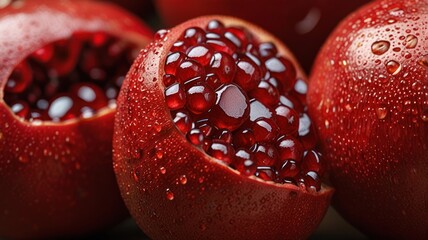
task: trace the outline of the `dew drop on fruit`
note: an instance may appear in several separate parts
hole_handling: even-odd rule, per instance
[[[390,47],[390,43],[388,41],[380,40],[382,41],[377,41],[372,44],[371,49],[373,54],[377,55],[381,55],[388,51]]]
[[[428,55],[424,55],[423,57],[418,60],[418,64],[424,67],[428,68]]]
[[[387,72],[393,75],[396,75],[401,71],[402,67],[400,63],[394,60],[391,60],[386,63],[386,68]]]
[[[166,198],[171,201],[174,200],[174,194],[170,189],[166,189]]]
[[[183,185],[185,185],[187,183],[187,179],[186,175],[181,175],[179,178],[179,182]]]
[[[426,110],[423,110],[421,114],[421,118],[424,122],[428,122],[428,109],[424,109]]]
[[[378,119],[383,120],[381,119],[385,119],[385,117],[386,117],[388,113],[388,109],[384,106],[378,106],[380,107],[376,108],[376,114],[378,118]]]
[[[414,35],[410,34],[411,35],[407,35],[405,40],[404,42],[404,46],[409,49],[411,49],[415,48],[418,42],[418,38]]]
[[[164,167],[160,167],[160,169],[159,169],[161,173],[162,174],[166,174],[166,168]]]
[[[25,155],[22,155],[18,157],[19,162],[24,163],[28,163],[29,161],[29,157]]]

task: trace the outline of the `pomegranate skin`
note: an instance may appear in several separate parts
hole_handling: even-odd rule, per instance
[[[232,169],[207,155],[201,150],[193,146],[177,128],[172,120],[169,108],[166,106],[162,79],[165,60],[172,45],[185,29],[195,26],[205,27],[211,19],[219,19],[226,25],[241,25],[247,28],[263,41],[272,41],[285,56],[297,62],[279,41],[261,29],[241,20],[222,16],[206,16],[183,23],[158,38],[141,52],[125,80],[118,98],[118,107],[115,120],[114,147],[114,168],[122,195],[129,210],[141,229],[152,239],[306,239],[320,222],[328,206],[333,190],[325,186],[318,192],[311,193],[294,185],[269,183],[255,177],[247,177]],[[297,76],[305,78],[300,68]]]
[[[279,37],[293,52],[306,71],[310,70],[317,53],[328,35],[338,23],[341,20],[348,14],[364,4],[370,2],[370,0],[354,0],[350,1],[342,0],[317,0],[295,1],[273,0],[262,1],[256,0],[235,1],[225,0],[207,0],[203,1],[181,0],[156,0],[155,3],[163,20],[167,26],[173,26],[191,18],[203,15],[212,14],[219,14],[235,16],[257,24]],[[176,6],[181,6],[178,12]]]
[[[16,117],[3,100],[5,84],[16,64],[33,52],[49,43],[70,37],[75,31],[94,32],[103,31],[112,35],[120,36],[142,47],[150,40],[151,32],[145,25],[127,13],[111,5],[81,1],[55,1],[39,0],[14,2],[0,10],[0,85],[0,226],[0,236],[14,239],[71,237],[102,230],[115,224],[127,217],[127,212],[119,193],[112,167],[111,145],[113,132],[114,108],[105,108],[92,117],[85,119],[76,119],[58,123],[47,122],[31,123]]]
[[[385,0],[374,2],[349,16],[331,35],[317,58],[310,82],[308,95],[309,111],[315,122],[322,140],[322,151],[331,169],[331,183],[337,189],[332,204],[348,221],[371,237],[382,239],[428,239],[428,138],[428,63],[427,59],[428,49],[428,1],[424,0],[394,1]]]

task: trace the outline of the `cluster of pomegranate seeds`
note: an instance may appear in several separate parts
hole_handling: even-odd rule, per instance
[[[14,113],[21,118],[31,121],[37,120],[58,122],[79,117],[89,117],[102,108],[114,103],[124,78],[135,57],[136,51],[136,46],[103,32],[89,33],[74,33],[69,39],[60,40],[38,49],[17,65],[6,83],[4,99]]]
[[[279,54],[275,45],[269,42],[260,42],[247,30],[237,26],[226,27],[219,21],[213,20],[203,29],[196,27],[188,28],[171,48],[165,64],[164,80],[166,104],[170,109],[174,123],[191,143],[202,148],[206,153],[245,175],[254,175],[265,180],[298,185],[305,185],[307,189],[319,190],[324,169],[318,152],[313,150],[317,141],[305,108],[306,83],[296,78],[296,69],[290,61]]]

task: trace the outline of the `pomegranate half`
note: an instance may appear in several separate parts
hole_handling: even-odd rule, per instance
[[[317,140],[305,110],[305,97],[306,89],[305,76],[287,48],[269,33],[245,21],[225,16],[205,16],[188,21],[170,30],[160,30],[155,36],[155,40],[142,51],[130,71],[119,94],[114,137],[114,168],[125,203],[138,224],[149,237],[155,239],[302,239],[308,237],[320,222],[326,211],[332,192],[331,188],[321,184],[321,177],[324,170],[318,153],[314,149]]]
[[[151,40],[151,31],[142,23],[128,13],[111,5],[87,1],[63,1],[34,0],[30,1],[14,1],[0,9],[0,196],[0,236],[10,238],[42,238],[80,235],[99,230],[116,224],[128,215],[119,193],[112,167],[112,148],[113,122],[115,110],[114,91],[118,92],[120,86],[114,85],[114,81],[124,76],[132,61],[132,54]],[[109,60],[120,61],[118,65],[109,65]]]

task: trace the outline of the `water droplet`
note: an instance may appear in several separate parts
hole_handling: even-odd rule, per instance
[[[394,52],[398,52],[401,51],[401,48],[399,47],[395,47],[392,49]]]
[[[397,20],[393,18],[391,18],[387,20],[388,25],[389,24],[392,24],[396,22]]]
[[[29,157],[24,155],[22,155],[18,157],[19,162],[24,163],[28,163],[29,161]]]
[[[166,190],[166,198],[171,201],[174,200],[174,194],[169,188],[167,189]]]
[[[187,183],[187,179],[186,175],[181,175],[179,178],[179,182],[184,185]]]
[[[162,128],[162,127],[159,123],[155,122],[154,125],[154,129],[157,133],[161,132]]]
[[[345,109],[349,112],[353,111],[352,110],[352,108],[350,104],[346,104],[345,107]]]
[[[388,41],[380,40],[382,41],[377,41],[372,44],[371,49],[373,53],[373,54],[380,55],[381,55],[388,51],[390,47],[390,43]]]
[[[398,74],[401,70],[402,67],[401,64],[394,60],[391,60],[386,63],[386,68],[387,72],[393,75],[394,75]]]
[[[385,106],[381,106],[376,109],[376,114],[379,120],[380,119],[385,119],[385,117],[386,117],[388,113],[388,109]]]
[[[160,170],[161,174],[166,174],[166,168],[164,167],[160,167]]]
[[[418,42],[418,38],[414,35],[410,34],[411,35],[407,35],[406,40],[405,38],[404,46],[409,49],[411,49],[415,48]]]
[[[328,120],[325,120],[324,124],[325,122],[325,128],[328,129],[330,124]]]
[[[204,177],[200,177],[198,180],[199,183],[203,183],[204,181]]]
[[[428,55],[423,56],[420,60],[419,58],[418,64],[424,67],[428,68]]]
[[[426,110],[422,110],[421,117],[424,122],[428,122],[428,109],[424,109]]]
[[[157,149],[156,152],[156,156],[158,159],[162,159],[163,157],[163,151],[161,149]]]

